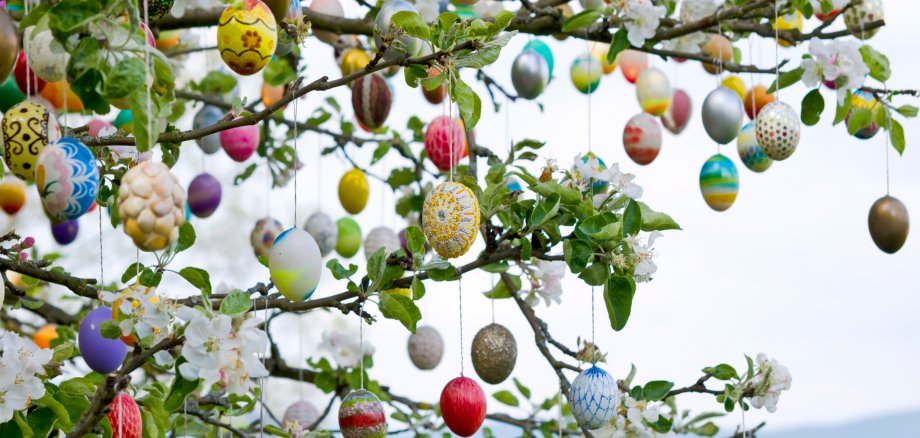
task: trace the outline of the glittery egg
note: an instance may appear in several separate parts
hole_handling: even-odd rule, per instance
[[[7,179],[0,184],[0,206],[8,215],[13,215],[20,211],[26,201],[25,188],[25,184],[17,179]]]
[[[124,131],[129,134],[133,134],[133,115],[132,110],[128,109],[119,111],[113,123],[116,128]]]
[[[708,135],[719,144],[727,144],[736,138],[744,120],[743,104],[736,93],[725,87],[720,86],[708,94],[702,106],[702,118],[704,127]]]
[[[864,0],[860,3],[856,4],[848,9],[844,13],[844,21],[849,32],[856,37],[864,40],[872,38],[878,32],[878,28],[870,30],[864,30],[864,26],[875,21],[884,20],[885,16],[884,12],[884,8],[882,0]]]
[[[443,357],[444,345],[443,340],[440,334],[434,327],[428,326],[419,326],[415,333],[410,336],[408,342],[408,352],[410,360],[415,366],[421,370],[431,370],[437,367]]]
[[[186,199],[186,195],[177,178],[165,164],[144,160],[130,169],[123,176],[117,198],[118,213],[122,220],[125,233],[131,237],[137,247],[144,251],[158,251],[167,248],[178,240],[179,228],[185,221],[184,207]]]
[[[352,86],[352,104],[356,120],[362,128],[368,131],[373,131],[383,126],[389,114],[393,102],[391,92],[386,80],[380,75],[376,73],[356,78]]]
[[[392,16],[399,12],[404,11],[418,12],[414,6],[404,0],[389,0],[383,4],[378,12],[375,22],[375,44],[379,49],[383,44],[382,35],[386,35],[389,29]],[[408,53],[410,57],[417,54],[422,44],[419,38],[404,35],[392,43],[386,50],[383,55],[384,59],[391,60],[404,53]]]
[[[383,226],[379,226],[372,229],[367,235],[364,242],[364,250],[366,258],[368,259],[381,248],[385,249],[386,254],[390,254],[401,248],[399,237],[394,231],[387,227]]]
[[[19,53],[13,72],[14,77],[19,88],[24,94],[33,95],[39,94],[40,92],[45,86],[47,82],[35,75],[34,71],[27,64],[25,51]]]
[[[514,368],[517,356],[517,349],[516,342],[511,332],[502,325],[493,323],[481,329],[474,337],[471,349],[472,362],[477,375],[484,381],[491,384],[497,384],[502,382],[510,375]]]
[[[360,388],[352,392],[343,399],[339,408],[338,417],[339,428],[344,438],[385,438],[387,429],[386,414],[382,404],[375,394]]]
[[[45,81],[50,82],[64,81],[66,73],[66,66],[69,60],[70,56],[63,46],[54,37],[50,29],[46,29],[36,32],[36,27],[31,26],[26,28],[24,34],[29,39],[28,43],[29,51],[29,65],[36,76]]]
[[[369,63],[371,59],[369,54],[363,50],[358,48],[348,48],[342,55],[339,61],[340,69],[343,77],[348,76],[364,68]]]
[[[330,216],[322,212],[314,212],[307,220],[303,228],[307,232],[314,238],[320,250],[321,255],[325,256],[335,249],[338,237],[337,226]]]
[[[554,57],[549,45],[538,39],[533,39],[524,46],[523,51],[532,50],[538,53],[545,60],[547,67],[547,77],[551,80],[554,67]]]
[[[108,407],[106,416],[112,429],[111,438],[142,438],[143,422],[141,413],[136,403],[132,397],[126,393],[122,392],[115,396],[114,400]]]
[[[310,10],[335,17],[344,17],[344,11],[341,3],[337,0],[313,0],[310,5]],[[317,38],[326,43],[331,45],[336,43],[338,39],[338,34],[329,31],[317,30],[313,32]]]
[[[4,154],[7,166],[14,175],[23,180],[30,182],[34,180],[35,165],[39,154],[48,144],[52,143],[60,138],[60,130],[55,116],[45,107],[31,99],[22,102],[7,110],[2,121],[2,127]]]
[[[581,157],[582,162],[588,165],[589,168],[596,174],[597,174],[607,169],[606,163],[592,152],[589,152]],[[603,193],[608,188],[609,184],[607,181],[595,180],[592,185],[592,190],[594,194]],[[575,179],[581,179],[582,177],[578,171],[575,171]]]
[[[197,112],[193,120],[193,129],[201,129],[212,125],[220,121],[224,116],[224,111],[215,106],[205,105]],[[221,149],[221,145],[219,133],[213,133],[196,140],[196,142],[203,152],[207,154],[213,154]]]
[[[465,131],[459,122],[446,116],[438,116],[429,123],[426,128],[424,143],[426,152],[428,157],[437,168],[443,171],[448,171],[458,163],[462,155],[462,151],[466,146],[466,136]]]
[[[851,108],[845,119],[846,123],[849,124],[850,115],[852,114],[853,109],[862,109],[872,111],[872,116],[868,125],[856,131],[853,135],[860,139],[869,139],[875,136],[880,131],[880,126],[875,121],[875,111],[879,110],[881,106],[878,101],[872,94],[861,90],[854,90],[851,94]]]
[[[98,192],[100,175],[95,156],[89,148],[74,138],[64,137],[45,147],[39,155],[36,162],[35,177],[36,185],[46,213],[54,223],[78,218],[88,210],[95,200]]]
[[[889,196],[884,196],[876,201],[870,209],[868,220],[870,235],[878,248],[887,253],[892,254],[898,251],[905,244],[909,230],[909,215],[905,205],[899,199]]]
[[[767,88],[762,85],[758,85],[749,89],[743,96],[743,102],[745,111],[749,119],[754,120],[763,108],[764,107],[775,100],[775,95],[766,93]]]
[[[659,116],[665,113],[671,105],[673,94],[670,84],[665,74],[656,68],[651,68],[642,72],[638,78],[636,84],[636,96],[644,112],[655,116]]]
[[[539,96],[547,86],[549,79],[549,68],[547,64],[546,59],[534,50],[524,50],[515,59],[511,71],[511,77],[513,86],[520,97],[531,100]]]
[[[188,190],[188,206],[191,213],[200,218],[206,218],[212,215],[216,210],[221,202],[222,190],[220,183],[215,177],[207,173],[203,173],[196,176],[189,185]]]
[[[301,400],[292,404],[285,410],[282,421],[282,426],[285,432],[293,436],[300,436],[319,420],[321,416],[319,410],[311,403],[305,400]]]
[[[220,131],[219,138],[221,146],[230,158],[238,162],[244,162],[256,152],[260,139],[260,131],[258,123],[249,125],[244,125]]]
[[[648,68],[649,63],[648,56],[645,52],[643,52],[631,49],[626,49],[618,54],[617,59],[617,63],[620,67],[624,77],[629,83],[635,83],[641,73]]]
[[[0,82],[5,81],[9,76],[16,62],[19,51],[20,42],[19,39],[18,27],[5,8],[0,8]]]
[[[787,104],[778,101],[766,105],[757,117],[755,131],[758,143],[768,157],[774,160],[782,161],[791,156],[797,147],[800,137],[800,122],[798,116],[793,108]]]
[[[667,111],[661,117],[661,121],[664,127],[673,134],[680,134],[686,127],[692,113],[692,105],[689,95],[683,90],[679,89],[675,89],[671,104]]]
[[[701,169],[699,178],[700,188],[705,201],[713,210],[720,211],[724,211],[731,207],[737,197],[739,186],[739,177],[737,168],[733,162],[727,157],[721,154],[716,154],[708,159],[704,164]]]
[[[269,8],[262,2],[258,0],[243,0],[243,8],[239,9],[229,6],[223,11],[219,18],[217,31],[218,49],[222,58],[229,68],[241,75],[251,75],[259,71],[267,65],[274,53],[277,37],[277,23]]]
[[[662,131],[657,119],[653,116],[647,113],[640,113],[629,120],[624,128],[623,137],[623,144],[628,156],[636,163],[642,165],[646,165],[652,162],[658,155],[660,151],[662,142]]]
[[[463,437],[469,437],[476,433],[483,424],[487,410],[487,401],[484,392],[477,382],[467,377],[460,376],[450,381],[443,389],[440,398],[440,407],[444,422],[453,433]]]
[[[594,57],[589,54],[583,54],[575,59],[570,69],[571,80],[576,89],[581,92],[586,94],[591,93],[598,88],[602,72],[602,67],[599,61]]]
[[[738,153],[743,164],[750,170],[758,173],[766,171],[772,164],[773,160],[769,158],[759,146],[755,133],[755,122],[748,122],[742,129],[738,136],[737,143]]]
[[[423,206],[422,219],[422,228],[429,242],[438,254],[446,258],[454,258],[459,257],[466,253],[475,241],[479,232],[480,218],[480,212],[479,203],[473,191],[461,183],[453,182],[446,182],[438,185],[426,196]]]
[[[253,229],[250,234],[250,242],[256,257],[267,256],[275,240],[284,230],[282,224],[276,219],[270,217],[266,217],[257,221]]]
[[[79,229],[79,221],[75,219],[57,223],[51,223],[51,233],[56,242],[62,245],[67,245],[71,243],[76,239]]]
[[[572,383],[570,391],[571,409],[572,413],[579,425],[590,430],[599,429],[608,423],[616,413],[618,402],[618,390],[616,382],[607,372],[596,366],[592,366],[579,374]]]
[[[443,83],[431,90],[426,89],[424,86],[420,87],[422,89],[423,95],[429,103],[436,104],[441,104],[446,96],[447,92],[447,88],[446,83]],[[435,67],[429,67],[428,72],[428,78],[434,78],[441,74],[440,70]]]
[[[369,193],[369,188],[367,178],[362,170],[354,168],[343,175],[339,182],[338,191],[340,202],[344,209],[351,214],[358,214],[364,209],[367,204]]]
[[[592,42],[590,45],[589,51],[591,55],[598,59],[602,66],[602,71],[604,75],[611,74],[617,68],[617,60],[610,62],[606,59],[610,48],[609,44],[597,42]]]
[[[353,257],[358,251],[361,245],[362,239],[361,229],[356,221],[348,217],[343,217],[336,222],[337,230],[337,235],[336,252],[342,257],[347,259]]]
[[[716,64],[702,63],[704,70],[711,74],[717,74],[723,69],[722,66],[725,63],[733,62],[734,58],[734,52],[730,39],[718,34],[713,34],[710,38],[709,42],[702,47],[700,53],[704,56],[716,60]]]
[[[323,268],[322,257],[318,246],[310,234],[299,228],[291,228],[278,235],[269,251],[269,258],[268,262],[271,278],[277,289],[286,297],[293,301],[302,301],[308,299],[314,292],[320,280]]]
[[[0,111],[5,112],[17,104],[25,100],[26,97],[17,86],[13,77],[8,77],[0,86]]]
[[[111,320],[112,310],[106,307],[99,307],[89,312],[81,322],[78,335],[78,342],[80,353],[84,360],[91,369],[101,374],[107,374],[117,370],[127,356],[128,348],[121,340],[105,338],[101,333],[101,327],[104,321]]]

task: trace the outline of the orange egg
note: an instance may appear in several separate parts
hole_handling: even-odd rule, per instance
[[[156,48],[161,51],[170,49],[174,47],[178,44],[180,37],[180,32],[177,30],[172,30],[170,31],[164,31],[160,32],[159,37],[155,41]]]
[[[285,85],[271,85],[267,83],[263,83],[261,91],[261,97],[263,105],[267,108],[280,100],[284,97],[285,91]]]
[[[8,214],[12,215],[17,213],[23,206],[26,200],[25,191],[25,184],[17,179],[8,179],[0,183],[0,207]]]
[[[721,35],[713,35],[708,43],[702,47],[702,54],[710,58],[719,59],[724,63],[732,62],[734,58],[733,48],[731,42],[725,37]],[[711,74],[717,74],[721,67],[717,65],[707,63],[703,63],[703,66],[706,71]]]
[[[55,325],[49,324],[44,326],[36,332],[33,337],[33,341],[41,348],[51,348],[51,340],[55,339],[59,337]]]
[[[62,87],[66,85],[67,89],[67,112],[82,112],[84,108],[82,101],[73,91],[69,84],[64,81],[47,83],[40,93],[40,95],[50,102],[58,111],[64,107],[64,97],[62,91]]]
[[[766,93],[766,87],[762,85],[757,85],[746,92],[744,96],[743,102],[746,113],[751,120],[754,120],[762,108],[775,100],[774,95]]]

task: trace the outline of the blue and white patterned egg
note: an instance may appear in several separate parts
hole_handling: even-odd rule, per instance
[[[618,397],[618,390],[615,380],[606,372],[597,366],[593,366],[578,375],[571,386],[570,399],[572,403],[572,414],[581,426],[591,430],[598,429],[607,424],[616,413]]]
[[[68,137],[64,137],[43,148],[38,157],[35,172],[36,183],[45,211],[54,222],[61,222],[78,218],[91,207],[96,198],[99,186],[99,172],[95,157],[90,149],[78,140]]]

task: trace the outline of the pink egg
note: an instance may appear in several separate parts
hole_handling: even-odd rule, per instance
[[[660,125],[655,117],[647,113],[640,113],[629,120],[626,125],[623,135],[623,142],[627,153],[632,160],[638,164],[642,165],[646,165],[652,162],[659,154],[662,142],[662,134]]]
[[[89,121],[87,125],[88,131],[88,135],[93,138],[97,138],[100,136],[100,132],[106,129],[110,129],[114,130],[114,126],[110,123],[104,120],[100,119],[94,119]]]
[[[666,113],[661,116],[661,121],[665,128],[675,135],[679,134],[686,128],[692,112],[692,106],[689,95],[685,91],[680,89],[675,89],[671,105]]]
[[[429,158],[440,170],[445,171],[449,170],[459,162],[460,158],[464,155],[464,151],[467,147],[465,131],[459,121],[451,119],[445,116],[438,116],[427,125],[424,142],[426,151]]]
[[[259,125],[244,125],[219,132],[219,138],[221,146],[230,158],[238,162],[246,161],[256,150],[258,146],[260,138]]]

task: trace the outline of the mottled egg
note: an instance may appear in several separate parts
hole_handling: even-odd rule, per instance
[[[773,160],[769,158],[759,146],[755,133],[755,122],[748,122],[742,129],[738,136],[737,145],[739,155],[742,162],[749,170],[756,172],[763,172],[769,168],[772,164]]]
[[[24,205],[26,200],[25,191],[25,184],[17,179],[5,179],[0,185],[0,206],[8,215],[13,215],[19,212]]]
[[[203,173],[196,176],[189,185],[188,190],[188,206],[191,213],[200,218],[206,218],[212,215],[216,210],[220,204],[222,193],[222,189],[219,181],[213,176],[207,173]]]
[[[579,374],[572,383],[570,391],[571,409],[572,413],[579,425],[590,430],[598,429],[607,424],[616,413],[618,402],[618,390],[616,382],[607,372],[596,366],[592,366]]]
[[[344,258],[351,258],[357,253],[361,245],[362,237],[360,228],[357,222],[348,217],[343,217],[336,222],[338,239],[336,245],[336,252]]]
[[[652,162],[658,155],[660,151],[662,143],[662,131],[657,119],[653,116],[647,113],[640,113],[629,120],[626,125],[623,134],[623,144],[628,156],[636,163],[642,165],[646,165]]]
[[[261,0],[242,0],[243,8],[237,9],[232,6],[228,6],[219,17],[217,34],[218,48],[222,58],[228,67],[237,73],[243,75],[251,75],[259,71],[267,65],[274,53],[277,37],[277,23],[270,9]]]
[[[80,353],[86,363],[92,370],[101,374],[107,374],[117,370],[127,356],[128,348],[120,339],[107,339],[101,333],[101,327],[104,321],[111,320],[112,310],[106,307],[99,307],[89,312],[81,322],[78,335],[78,344]]]
[[[443,171],[448,171],[458,163],[466,146],[466,133],[462,126],[456,119],[452,119],[446,116],[438,116],[429,123],[426,128],[424,143],[426,152],[428,157],[437,168]]]
[[[2,121],[2,128],[4,152],[6,163],[11,172],[19,178],[28,182],[34,181],[35,164],[39,154],[46,146],[60,138],[60,130],[55,116],[45,107],[31,99],[22,102],[7,110]]]
[[[499,324],[493,323],[481,329],[474,337],[471,349],[472,362],[477,375],[484,381],[494,385],[502,382],[510,375],[514,368],[517,356],[517,346],[513,335],[507,328]]]
[[[547,85],[549,80],[549,68],[547,64],[546,59],[535,50],[524,50],[515,59],[511,71],[511,77],[513,86],[520,97],[531,100],[540,95]]]
[[[744,120],[743,106],[736,93],[725,87],[720,86],[708,94],[703,104],[702,111],[702,118],[704,127],[708,135],[719,144],[727,144],[736,138]]]
[[[869,39],[875,35],[880,29],[864,30],[864,26],[875,21],[884,20],[885,16],[884,12],[884,8],[882,0],[864,0],[860,3],[858,3],[848,9],[844,13],[844,21],[849,32],[856,37],[864,40]]]
[[[648,56],[645,52],[643,52],[631,49],[627,49],[619,53],[617,57],[617,62],[625,79],[631,83],[635,83],[641,73],[648,68],[649,63]]]
[[[774,160],[781,161],[786,159],[796,150],[800,137],[800,123],[798,115],[792,107],[782,102],[777,101],[766,105],[756,118],[755,134],[759,145],[768,157]]]
[[[51,229],[52,235],[56,242],[62,245],[67,245],[71,243],[76,239],[79,229],[79,221],[75,219],[57,223],[51,222]]]
[[[466,253],[475,241],[479,233],[480,217],[479,203],[472,190],[460,183],[454,182],[447,182],[437,185],[426,197],[423,205],[422,220],[422,228],[429,242],[438,254],[446,258],[454,258],[459,257]]]
[[[638,78],[636,84],[636,96],[644,112],[655,116],[659,116],[665,113],[671,105],[673,94],[668,78],[662,71],[656,68],[651,68],[642,72]]]
[[[136,246],[144,251],[158,251],[167,248],[178,240],[179,228],[185,221],[184,207],[186,199],[186,195],[177,178],[166,165],[157,162],[143,161],[128,170],[123,177],[118,191],[117,206],[119,215],[122,219],[124,231],[132,238]]]
[[[220,131],[219,138],[221,146],[230,158],[238,162],[244,162],[257,150],[260,139],[260,134],[259,125],[255,124],[244,125]],[[234,119],[239,119],[239,116]]]
[[[220,121],[224,116],[224,111],[215,106],[209,105],[205,105],[197,112],[193,120],[193,129],[201,129],[212,125]],[[199,147],[207,154],[213,154],[221,149],[220,137],[218,133],[214,133],[195,140]]]
[[[364,243],[364,250],[366,258],[368,259],[381,248],[385,249],[386,254],[392,253],[401,248],[399,237],[392,229],[384,226],[380,226],[374,228],[368,233]]]
[[[54,222],[76,219],[85,213],[95,201],[99,187],[100,176],[95,156],[89,148],[79,141],[70,137],[64,137],[45,147],[38,156],[36,163],[35,180],[44,209],[49,218]]]
[[[360,388],[352,392],[343,399],[339,408],[338,417],[339,428],[344,438],[380,438],[385,437],[387,428],[386,415],[382,404],[375,394]]]
[[[538,39],[533,39],[524,46],[523,51],[532,50],[538,53],[542,57],[543,57],[547,65],[547,75],[550,81],[551,80],[554,67],[554,57],[550,48],[546,43]]]
[[[775,99],[775,95],[766,93],[767,88],[762,85],[758,85],[749,89],[743,96],[743,103],[745,111],[749,119],[754,120],[760,112],[767,104],[772,103]]]
[[[609,44],[597,42],[591,42],[589,51],[591,55],[598,59],[602,66],[603,75],[611,74],[617,68],[617,60],[610,62],[606,59],[610,48]]]
[[[371,60],[370,55],[365,51],[361,49],[352,47],[344,51],[339,61],[339,65],[343,77],[348,76],[364,68]]]
[[[877,99],[870,93],[860,90],[854,90],[851,94],[850,102],[851,108],[845,119],[848,125],[850,117],[854,109],[862,109],[872,111],[872,116],[868,125],[858,130],[853,134],[856,138],[863,139],[869,139],[875,136],[879,132],[880,127],[875,121],[875,112],[882,108]]]
[[[112,429],[112,438],[142,438],[143,422],[140,410],[132,397],[126,393],[122,392],[115,396],[114,400],[108,407],[107,418]]]
[[[318,246],[310,234],[299,228],[293,227],[278,235],[270,249],[268,262],[271,278],[276,287],[284,296],[293,301],[302,301],[308,299],[314,292],[320,280],[323,268],[322,257]]]
[[[431,370],[437,367],[441,360],[443,355],[444,345],[443,340],[440,334],[434,327],[428,326],[420,326],[409,338],[407,347],[410,360],[415,366],[421,370]]]
[[[270,217],[266,217],[257,221],[253,229],[250,234],[250,242],[255,254],[257,258],[261,256],[268,256],[271,248],[275,240],[284,230],[282,224],[276,219]]]
[[[460,376],[450,381],[443,389],[440,398],[440,407],[444,422],[452,432],[462,437],[469,437],[476,433],[483,424],[487,410],[487,403],[484,391],[475,381],[467,377]]]
[[[404,0],[389,0],[382,5],[377,15],[375,22],[375,44],[377,48],[382,47],[383,43],[382,37],[388,33],[392,16],[399,12],[404,11],[418,12],[414,6]],[[404,53],[408,53],[411,57],[417,54],[422,44],[419,38],[404,35],[392,43],[385,51],[383,55],[384,59],[392,59]]]
[[[300,436],[319,420],[321,415],[318,409],[311,403],[305,400],[301,400],[292,404],[285,410],[282,421],[282,426],[285,432],[293,436]]]
[[[367,204],[369,193],[369,188],[367,178],[362,170],[354,168],[343,175],[339,182],[338,191],[340,202],[344,209],[351,214],[358,214],[364,209]]]
[[[905,205],[899,199],[889,196],[884,196],[876,201],[870,209],[868,220],[869,230],[873,241],[879,249],[890,254],[897,252],[905,243],[909,232],[909,215]]]
[[[9,76],[14,67],[19,52],[20,46],[18,27],[5,8],[0,8],[0,82],[4,82]]]
[[[337,226],[330,216],[322,212],[314,212],[307,220],[303,228],[307,232],[314,238],[320,250],[321,255],[325,256],[335,249],[338,236]]]
[[[65,51],[64,47],[55,39],[50,29],[46,29],[36,32],[36,26],[31,26],[25,29],[24,35],[29,39],[28,43],[29,51],[29,65],[36,76],[45,81],[50,82],[62,81],[65,79],[66,67],[70,57],[69,53]]]
[[[25,100],[26,97],[17,86],[13,77],[8,77],[0,86],[0,111],[5,112],[17,104]]]
[[[393,101],[389,86],[384,78],[380,75],[375,73],[357,78],[352,84],[352,104],[356,119],[360,126],[367,131],[373,131],[383,126],[389,114]]]
[[[661,121],[664,127],[673,134],[680,134],[686,127],[692,113],[692,105],[689,95],[683,90],[679,89],[675,89],[671,104],[667,111],[661,117]]]
[[[19,53],[13,72],[14,77],[19,88],[24,94],[31,95],[39,94],[40,92],[45,86],[47,82],[35,75],[34,71],[28,66],[25,51]]]
[[[602,67],[599,61],[594,57],[589,54],[583,54],[575,59],[570,69],[571,80],[576,89],[581,92],[586,94],[591,93],[599,87],[600,78],[602,74]]]
[[[341,3],[337,0],[313,0],[310,5],[310,9],[316,12],[337,17],[344,17],[344,11]],[[313,32],[317,38],[326,43],[331,45],[336,43],[338,39],[338,34],[329,31],[317,30]]]
[[[727,157],[721,154],[716,154],[708,159],[704,164],[701,169],[699,178],[700,188],[705,201],[713,210],[720,211],[725,211],[734,203],[738,193],[739,185],[739,177],[737,168],[733,162]]]

